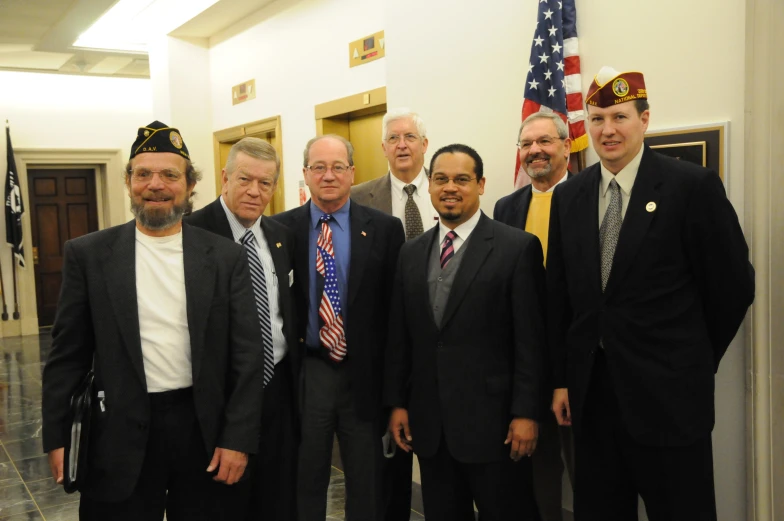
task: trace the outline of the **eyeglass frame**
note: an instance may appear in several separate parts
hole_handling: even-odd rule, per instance
[[[460,174],[454,177],[450,177],[442,174],[435,174],[430,177],[430,180],[437,186],[441,187],[446,186],[451,182],[456,186],[462,188],[469,186],[470,182],[474,180],[478,180],[477,176],[471,177],[466,175]]]
[[[525,142],[523,141],[519,141],[515,144],[519,150],[529,150],[531,146],[535,143],[541,148],[549,147],[557,140],[563,141],[568,138],[562,138],[558,136],[543,136],[531,141],[525,149],[523,146]],[[553,140],[546,144],[542,144],[540,140]]]
[[[327,171],[332,171],[333,174],[338,175],[342,175],[348,172],[354,165],[345,165],[341,163],[338,163],[331,166],[328,166],[323,164],[311,165],[307,165],[305,168],[311,172],[318,175],[322,175],[327,173]],[[333,169],[336,167],[342,167],[346,170],[342,172],[337,172]],[[324,172],[319,172],[314,170],[316,168],[324,168]]]
[[[420,135],[412,133],[406,133],[401,136],[396,134],[389,136],[383,141],[389,145],[396,145],[400,143],[401,137],[408,144],[412,144],[423,139]]]
[[[152,170],[145,168],[139,168],[137,169],[129,169],[128,174],[132,181],[139,183],[151,181],[156,173],[160,179],[165,184],[174,184],[180,181],[186,174],[175,168],[166,168],[158,170]],[[139,176],[143,173],[149,174],[143,178]],[[176,177],[171,177],[166,173],[176,174]]]

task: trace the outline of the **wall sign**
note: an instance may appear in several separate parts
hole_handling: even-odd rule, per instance
[[[384,30],[357,40],[349,44],[349,63],[350,67],[358,66],[385,57],[385,45]]]
[[[256,95],[255,83],[255,79],[253,79],[232,87],[232,104],[235,105],[250,100],[255,99]]]

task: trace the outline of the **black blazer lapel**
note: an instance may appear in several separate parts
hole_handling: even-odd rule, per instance
[[[183,224],[183,256],[187,309],[188,326],[191,345],[192,371],[194,382],[198,379],[201,367],[201,362],[205,347],[203,341],[205,337],[205,330],[214,292],[215,276],[215,270],[214,259],[212,255],[212,246],[202,243],[187,224]]]
[[[294,225],[292,228],[296,237],[295,273],[299,278],[299,282],[297,285],[301,290],[304,302],[309,302],[309,288],[310,280],[309,259],[310,255],[309,250],[309,243],[311,230],[310,211],[312,202],[310,200],[298,209],[293,211],[297,212],[294,217]]]
[[[403,274],[406,278],[410,277],[411,281],[411,285],[416,291],[414,301],[423,305],[426,309],[426,315],[432,328],[437,330],[429,293],[428,277],[430,262],[430,257],[433,251],[434,245],[438,240],[439,234],[439,226],[437,225],[425,232],[421,239],[417,239],[412,246],[412,250],[410,262],[405,268],[410,272]]]
[[[643,241],[656,212],[647,210],[647,204],[652,203],[657,207],[660,197],[659,186],[661,181],[656,171],[656,161],[651,150],[646,146],[633,187],[632,192],[620,232],[609,280],[604,295],[610,294],[614,288],[618,286],[634,259],[639,248]]]
[[[349,290],[347,303],[350,308],[359,291],[367,262],[371,251],[375,236],[375,229],[373,225],[371,216],[359,204],[350,204],[351,249],[350,270],[348,285]]]
[[[489,223],[489,219],[482,213],[478,223],[464,247],[468,248],[463,256],[450,293],[441,323],[441,329],[444,329],[462,301],[470,285],[493,248],[493,231]]]
[[[532,196],[532,191],[531,184],[522,189],[515,203],[514,214],[517,221],[516,226],[521,229],[525,230],[530,203]]]
[[[598,163],[579,175],[590,177],[582,185],[579,192],[565,212],[566,216],[561,222],[562,228],[574,228],[573,233],[568,234],[579,247],[577,251],[578,259],[574,259],[578,265],[582,265],[588,275],[585,279],[591,281],[596,295],[601,295],[601,281],[598,212],[598,203],[601,171]]]
[[[227,216],[219,199],[217,199],[209,205],[213,218],[214,228],[214,232],[227,238],[234,240],[233,234]]]
[[[136,226],[134,220],[119,228],[116,240],[106,248],[103,266],[104,278],[117,325],[120,330],[122,339],[136,373],[146,390],[146,378],[141,347],[136,282],[135,257],[135,240]]]
[[[289,320],[293,317],[284,316],[287,308],[289,292],[284,289],[289,287],[289,272],[292,270],[287,257],[287,249],[294,245],[285,244],[284,237],[277,233],[265,218],[262,216],[260,225],[266,239],[273,261],[278,282],[280,303],[280,307],[284,320]]]

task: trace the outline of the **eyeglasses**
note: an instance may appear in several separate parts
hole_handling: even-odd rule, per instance
[[[418,141],[421,139],[419,135],[411,133],[408,133],[402,136],[402,138],[405,142],[410,144]],[[398,144],[401,140],[401,136],[394,134],[389,136],[385,140],[387,144],[394,145]]]
[[[131,171],[130,174],[133,181],[138,182],[148,182],[152,180],[155,173],[157,173],[162,181],[167,184],[171,184],[179,182],[185,174],[175,169],[151,170],[144,168],[136,168]]]
[[[431,180],[434,184],[438,186],[442,186],[447,185],[451,180],[457,187],[464,187],[468,186],[470,182],[477,179],[476,177],[472,177],[465,175],[458,175],[453,178],[443,175],[432,175]]]
[[[558,140],[563,141],[565,138],[547,136],[544,136],[532,141],[528,140],[518,142],[517,147],[521,150],[525,151],[529,150],[533,143],[536,143],[539,147],[544,148],[548,147],[554,144]]]
[[[325,174],[329,169],[336,175],[341,175],[347,172],[351,168],[350,166],[338,163],[329,167],[323,164],[311,165],[305,167],[314,174],[321,175]]]

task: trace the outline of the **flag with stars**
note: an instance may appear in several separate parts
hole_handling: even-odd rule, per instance
[[[584,122],[585,118],[581,88],[580,63],[576,25],[576,13],[575,0],[539,0],[538,17],[529,60],[522,111],[522,120],[538,111],[556,112],[568,123],[572,153],[587,149],[588,143]],[[515,172],[515,189],[531,182],[527,175],[518,175],[520,165],[518,156]]]

